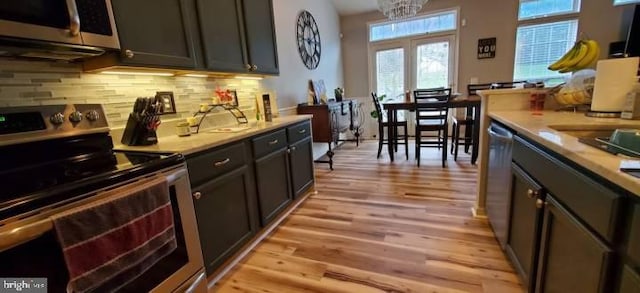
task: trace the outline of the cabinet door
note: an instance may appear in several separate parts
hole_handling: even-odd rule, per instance
[[[191,0],[157,0],[152,2],[140,0],[112,0],[112,5],[116,22],[123,55],[121,59],[123,63],[128,64],[194,68],[196,63],[192,31],[189,19],[195,17]]]
[[[251,65],[255,66],[254,73],[275,74],[279,74],[276,40],[272,0],[243,0],[244,19],[249,60]]]
[[[313,183],[314,179],[313,166],[313,154],[311,138],[309,137],[290,146],[290,165],[292,184],[293,193],[295,197],[302,195]]]
[[[241,0],[197,0],[199,22],[205,61],[207,69],[211,70],[229,72],[248,72],[245,67],[248,63],[242,16]]]
[[[211,275],[218,267],[252,237],[256,231],[250,206],[251,198],[255,196],[251,185],[248,167],[243,167],[237,170],[220,177],[193,189],[194,194],[201,193],[198,200],[194,195],[194,202],[202,250],[207,274]]]
[[[529,292],[533,291],[535,280],[536,264],[542,215],[542,209],[535,202],[541,198],[543,193],[542,188],[519,167],[512,163],[511,204],[511,210],[509,230],[507,240],[506,251],[515,268]]]
[[[579,292],[583,293],[596,292],[610,292],[609,284],[610,261],[612,257],[612,250],[599,240],[580,223],[549,194],[547,201],[547,207],[545,212],[540,251],[537,277],[536,292]]]
[[[287,155],[286,149],[282,149],[258,159],[255,163],[256,179],[259,205],[262,225],[265,226],[282,210],[291,202],[291,195],[288,178]]]

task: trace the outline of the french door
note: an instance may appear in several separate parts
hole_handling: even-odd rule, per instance
[[[370,80],[371,90],[379,95],[386,95],[385,100],[393,99],[398,100],[404,100],[404,92],[422,88],[450,87],[456,92],[456,39],[454,34],[444,35],[445,36],[427,37],[414,37],[386,42],[374,43],[370,45]],[[378,130],[374,122],[367,129]],[[412,135],[413,128],[410,124],[409,130]],[[399,117],[404,117],[405,113],[399,113]],[[412,119],[407,119],[411,125]],[[377,134],[373,130],[371,134]]]

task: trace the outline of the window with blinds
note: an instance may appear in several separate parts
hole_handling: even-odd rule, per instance
[[[578,26],[577,14],[580,10],[580,0],[520,0],[519,11],[519,24],[516,37],[516,51],[514,63],[514,80],[530,80],[543,81],[552,79],[561,78],[564,74],[548,70],[547,67],[565,54],[574,44],[577,38]]]
[[[518,27],[516,41],[516,51],[514,73],[514,80],[542,80],[562,76],[560,73],[548,70],[547,67],[565,54],[574,44],[577,36],[578,20],[570,20],[557,22],[522,26]]]
[[[416,35],[455,30],[457,22],[457,15],[456,11],[448,11],[442,13],[426,15],[416,17],[399,21],[394,21],[372,24],[369,26],[370,40],[372,42]]]
[[[635,3],[640,3],[640,0],[614,0],[614,5],[621,5]]]

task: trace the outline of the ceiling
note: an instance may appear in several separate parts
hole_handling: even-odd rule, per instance
[[[378,9],[377,0],[332,0],[337,11],[339,15],[350,15],[374,11]]]

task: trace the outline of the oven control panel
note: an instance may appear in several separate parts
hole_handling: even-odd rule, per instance
[[[67,105],[53,105],[20,107],[0,108],[0,145],[5,145],[54,138],[58,136],[62,137],[67,136],[103,132],[109,131],[103,108],[100,104],[71,104]]]

